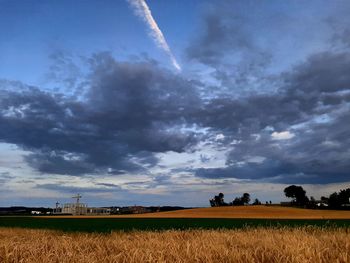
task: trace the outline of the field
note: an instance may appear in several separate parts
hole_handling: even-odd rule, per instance
[[[273,219],[350,219],[350,211],[328,210],[323,210],[303,209],[290,207],[272,206],[263,206],[241,206],[219,207],[201,208],[189,209],[166,212],[125,215],[107,216],[79,216],[79,218],[109,218],[113,217],[120,218],[230,218]],[[74,218],[74,216],[58,216],[61,218]]]
[[[24,262],[43,262],[47,263],[56,262],[66,263],[71,262],[126,262],[130,263],[143,262],[246,262],[276,263],[274,262],[297,263],[309,262],[318,263],[337,262],[341,263],[350,262],[350,232],[346,229],[328,229],[308,227],[302,228],[262,228],[227,230],[193,230],[181,231],[177,230],[163,231],[152,231],[114,232],[110,234],[88,233],[67,233],[54,231],[22,229],[0,228],[0,262],[7,263]]]
[[[350,262],[350,211],[332,211],[260,206],[258,207],[230,207],[193,209],[159,213],[134,215],[89,217],[85,216],[64,216],[0,217],[0,263],[33,262],[85,262],[90,263],[103,262],[248,262],[272,263],[277,262],[295,263],[300,262]]]
[[[264,206],[254,207],[229,207],[207,208],[192,209],[158,213],[134,215],[112,216],[54,216],[22,217],[0,217],[0,227],[14,227],[48,229],[65,231],[96,232],[102,232],[107,233],[118,230],[126,231],[137,230],[165,230],[176,229],[180,230],[193,229],[233,229],[251,227],[280,227],[287,226],[296,227],[309,226],[332,227],[350,227],[350,211],[339,211],[313,210],[279,207],[268,207]]]
[[[200,229],[238,229],[250,227],[299,227],[304,226],[335,227],[341,227],[350,228],[350,220],[340,219],[329,220],[315,219],[235,219],[195,218],[194,219],[188,218],[51,218],[29,217],[0,217],[0,227],[16,227],[36,229],[49,229],[70,232],[88,232],[109,233],[113,231],[131,231],[138,230],[153,231],[177,229],[177,230]]]
[[[290,207],[272,206],[263,206],[241,206],[219,207],[201,208],[182,210],[168,212],[133,215],[133,217],[166,218],[247,218],[274,219],[350,219],[350,211],[328,210],[321,210],[303,209]],[[124,217],[130,217],[129,215]]]

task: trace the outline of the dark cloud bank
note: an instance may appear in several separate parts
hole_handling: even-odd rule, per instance
[[[350,55],[323,53],[310,58],[304,65],[296,67],[292,73],[285,77],[285,88],[278,93],[271,95],[252,96],[241,100],[217,99],[210,102],[204,112],[205,119],[204,124],[225,132],[228,137],[239,141],[230,152],[227,159],[228,168],[208,169],[200,169],[196,171],[197,176],[208,178],[266,179],[270,181],[288,183],[324,183],[344,181],[348,181],[350,177],[350,154],[349,150],[350,140],[350,113],[349,109],[350,96],[349,92],[350,80],[348,73],[350,69]],[[275,140],[271,137],[272,126],[276,132],[290,130],[294,137],[287,140]],[[260,156],[266,158],[260,163],[248,160],[253,156]]]
[[[154,153],[172,151],[181,152],[189,149],[205,136],[187,131],[182,128],[197,126],[210,128],[208,135],[212,133],[222,133],[226,136],[224,142],[231,151],[227,160],[228,167],[217,169],[202,169],[195,171],[196,175],[208,178],[270,179],[282,182],[294,182],[298,181],[320,183],[347,181],[350,162],[349,144],[350,146],[349,111],[350,57],[348,53],[339,54],[323,53],[311,57],[302,65],[295,67],[291,73],[283,75],[285,84],[279,93],[268,95],[252,95],[248,97],[237,99],[227,97],[202,100],[196,91],[196,86],[191,82],[149,63],[119,63],[106,53],[97,55],[91,60],[92,72],[88,79],[90,87],[84,100],[78,100],[60,95],[55,95],[30,87],[20,92],[7,89],[2,91],[1,102],[0,135],[3,142],[16,144],[32,152],[26,159],[29,164],[43,173],[76,174],[107,172],[113,173],[134,172],[147,173],[147,168],[157,164]],[[275,140],[271,137],[272,129],[278,132],[289,130],[296,136],[287,140]],[[257,156],[266,158],[262,163],[250,162],[248,157]],[[238,141],[233,145],[229,145],[232,140]]]
[[[236,94],[212,97],[208,96],[202,97],[198,85],[204,85],[168,71],[151,61],[137,62],[118,62],[108,53],[99,53],[89,59],[90,73],[85,78],[85,95],[79,99],[65,95],[46,92],[38,88],[24,86],[11,88],[12,83],[3,81],[0,87],[0,141],[15,144],[31,152],[26,158],[28,164],[43,173],[82,175],[90,173],[148,173],[150,168],[158,164],[155,154],[170,151],[180,152],[189,151],[201,141],[222,133],[226,137],[217,143],[229,150],[225,168],[191,170],[196,176],[204,178],[231,178],[288,183],[325,183],[349,181],[350,175],[350,51],[344,50],[319,52],[310,56],[302,62],[277,76],[278,90],[270,93],[257,94],[253,93],[241,97]],[[188,55],[193,59],[217,69],[217,73],[223,72],[222,61],[223,51],[234,44],[245,54],[253,52],[251,63],[252,74],[260,75],[261,61],[270,56],[268,50],[250,45],[249,37],[240,29],[237,33],[239,37],[226,39],[231,24],[223,24],[218,16],[207,16],[207,27],[202,36],[188,48]],[[278,140],[271,135],[288,131],[292,136],[288,139]],[[197,128],[208,128],[206,133],[199,132]],[[222,74],[216,74],[222,85]],[[207,44],[201,47],[198,42]],[[229,81],[225,85],[236,83]]]
[[[194,106],[198,105],[198,98],[190,82],[186,81],[167,72],[150,63],[117,63],[107,52],[95,56],[90,60],[92,71],[88,78],[89,88],[85,99],[80,101],[60,95],[53,95],[35,88],[29,87],[21,92],[11,91],[2,91],[1,102],[0,137],[2,141],[16,144],[34,152],[26,158],[29,164],[44,173],[79,174],[108,170],[114,173],[125,171],[142,171],[145,164],[152,166],[157,162],[152,153],[170,151],[182,152],[197,140],[195,134],[182,132],[177,128],[187,124],[184,115],[184,111],[190,112]]]

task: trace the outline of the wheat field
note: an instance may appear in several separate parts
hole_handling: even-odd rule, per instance
[[[350,230],[345,228],[333,229],[305,228],[263,228],[232,230],[204,230],[145,232],[140,231],[126,232],[115,232],[108,234],[67,233],[54,231],[42,230],[0,228],[0,262],[8,263],[21,262],[43,262],[47,263],[56,262],[90,262],[126,262],[130,263],[139,262],[238,262],[246,263],[253,262],[264,262],[268,263],[281,262],[287,263],[320,262],[328,263],[333,262],[350,262]]]
[[[281,219],[350,219],[350,211],[328,210],[304,209],[300,208],[276,206],[267,206],[262,205],[258,206],[235,206],[217,207],[199,208],[180,210],[166,212],[150,213],[138,214],[98,216],[78,216],[78,218],[103,218],[101,217],[112,218],[114,217],[119,218],[136,218],[134,217],[143,218],[242,218]],[[55,218],[73,218],[77,216],[55,216]],[[49,215],[47,218],[52,218]],[[40,218],[45,218],[44,216]]]
[[[218,207],[198,208],[165,212],[128,215],[116,216],[119,217],[139,217],[162,218],[252,218],[257,219],[255,218],[292,219],[350,219],[350,211],[330,210],[325,210],[307,209],[290,207],[274,206],[268,206],[261,205],[257,206],[234,206]]]

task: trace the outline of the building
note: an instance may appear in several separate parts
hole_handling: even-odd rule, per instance
[[[111,210],[110,208],[96,207],[88,207],[87,210],[87,215],[107,215],[111,214]]]
[[[75,203],[66,203],[61,207],[59,207],[59,202],[56,203],[56,207],[54,210],[55,215],[56,214],[60,214],[81,215],[106,215],[111,214],[111,210],[110,208],[96,207],[88,207],[88,205],[80,202],[80,198],[82,198],[81,194],[76,194],[78,195],[71,197],[77,200],[76,201]]]
[[[64,204],[61,210],[61,213],[65,214],[80,215],[86,215],[88,209],[87,204],[81,203],[68,203]]]

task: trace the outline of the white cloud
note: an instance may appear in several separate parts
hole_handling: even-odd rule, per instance
[[[169,172],[171,169],[180,168],[178,167],[195,169],[198,168],[221,168],[226,167],[226,160],[227,154],[229,150],[225,148],[221,148],[207,141],[199,143],[194,151],[190,152],[185,152],[179,153],[171,151],[164,153],[160,153],[156,154],[160,161],[157,167],[150,170],[153,172]]]
[[[265,159],[266,161],[266,158],[261,156],[249,156],[248,158],[247,156],[246,162],[253,163],[259,163],[257,164],[264,162]]]
[[[216,141],[219,141],[225,139],[225,136],[221,133],[219,134],[217,134],[215,138]]]
[[[288,131],[283,131],[281,132],[273,132],[271,135],[271,136],[273,140],[287,140],[292,138],[296,135]]]

